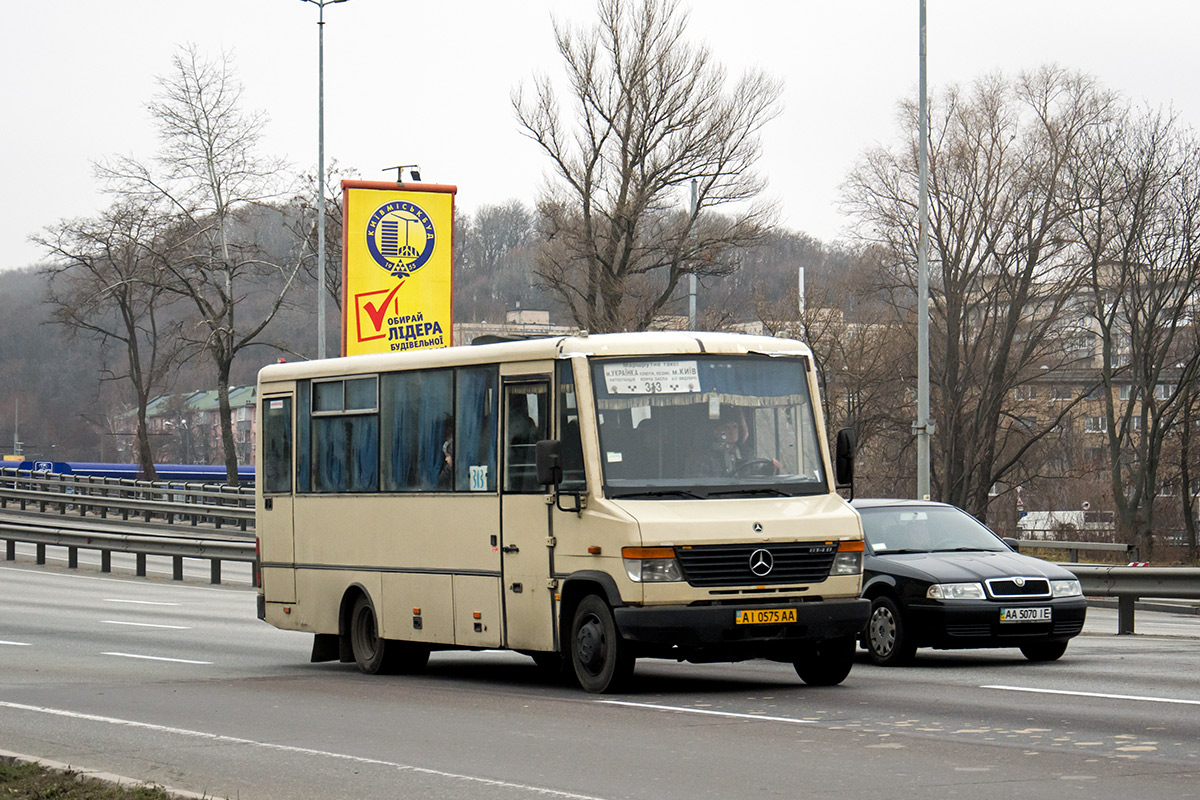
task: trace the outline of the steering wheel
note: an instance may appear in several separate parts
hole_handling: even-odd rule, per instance
[[[736,467],[734,471],[736,475],[746,477],[762,477],[773,476],[777,474],[775,463],[773,459],[767,458],[754,458],[742,462]]]

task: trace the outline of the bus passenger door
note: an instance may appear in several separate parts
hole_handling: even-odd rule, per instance
[[[519,650],[546,651],[555,650],[554,592],[551,586],[553,551],[549,536],[549,511],[544,487],[537,484],[534,460],[535,442],[548,437],[550,428],[550,383],[548,374],[504,376],[501,484],[501,576],[504,607],[506,647]]]
[[[263,413],[260,461],[263,473],[257,478],[261,484],[259,506],[256,510],[256,523],[264,598],[269,603],[295,603],[294,540],[293,523],[294,485],[293,450],[294,438],[293,395],[264,395],[262,402]]]

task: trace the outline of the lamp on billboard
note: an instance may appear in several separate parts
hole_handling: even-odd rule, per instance
[[[397,182],[343,181],[343,298],[342,355],[352,355],[444,347],[452,344],[453,217],[456,186],[420,183],[417,165],[396,166]],[[406,170],[414,182],[401,182]]]

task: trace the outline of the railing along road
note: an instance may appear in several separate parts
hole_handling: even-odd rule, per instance
[[[111,572],[111,552],[134,553],[138,576],[145,576],[147,555],[169,556],[173,559],[175,580],[183,580],[183,558],[210,560],[212,583],[221,582],[221,561],[255,562],[255,543],[251,530],[254,519],[253,488],[189,483],[139,481],[0,469],[0,538],[6,540],[6,560],[14,560],[16,542],[35,543],[38,563],[45,563],[45,547],[49,544],[68,548],[68,567],[77,568],[79,548],[99,550],[102,572]]]

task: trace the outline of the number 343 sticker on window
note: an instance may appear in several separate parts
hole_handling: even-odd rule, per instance
[[[694,393],[701,391],[697,363],[693,361],[660,361],[607,364],[603,367],[607,393],[615,395]]]

